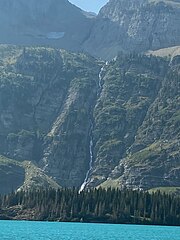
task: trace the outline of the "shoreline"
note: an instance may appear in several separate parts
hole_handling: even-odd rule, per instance
[[[0,222],[3,221],[8,221],[25,222],[41,222],[48,223],[61,223],[84,224],[88,224],[111,225],[121,225],[144,226],[150,226],[172,227],[180,227],[180,223],[179,225],[172,224],[172,225],[167,224],[145,223],[137,223],[119,222],[112,222],[90,221],[68,221],[50,220],[28,219],[29,218],[25,219],[6,219],[8,218],[1,219],[1,215],[0,218]]]

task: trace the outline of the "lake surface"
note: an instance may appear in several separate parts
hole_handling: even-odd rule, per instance
[[[131,225],[122,225],[100,224],[72,223],[55,223],[43,222],[13,221],[0,221],[0,239],[3,240],[180,240],[180,227],[149,226]]]

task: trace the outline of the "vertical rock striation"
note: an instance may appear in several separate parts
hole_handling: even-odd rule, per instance
[[[86,50],[87,50],[96,56],[100,56],[107,59],[110,59],[115,56],[121,51],[126,52],[143,52],[151,49],[152,50],[179,45],[180,45],[180,1],[164,1],[136,0],[138,1],[130,0],[110,0],[109,3],[102,8],[91,31],[90,36],[84,44]]]

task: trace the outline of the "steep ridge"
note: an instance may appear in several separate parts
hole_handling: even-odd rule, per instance
[[[131,55],[129,56],[120,55],[117,59],[106,66],[103,79],[103,89],[95,107],[94,112],[95,126],[93,134],[94,134],[94,157],[95,161],[93,170],[92,172],[90,186],[98,185],[106,179],[113,169],[119,162],[133,142],[136,134],[144,119],[151,104],[154,102],[161,87],[162,82],[166,73],[167,63],[168,62],[151,57]]]
[[[91,126],[91,112],[97,96],[98,75],[101,67],[94,58],[83,54],[77,54],[69,53],[63,50],[57,50],[49,48],[18,48],[11,46],[6,46],[2,45],[0,49],[1,54],[0,95],[0,134],[1,144],[0,153],[13,159],[20,160],[28,159],[37,163],[47,173],[63,186],[79,186],[85,177],[87,169],[89,168],[89,133]]]
[[[76,55],[74,55],[74,69],[70,69],[72,76],[72,80],[70,84],[69,89],[62,108],[52,126],[52,127],[47,135],[47,141],[45,141],[43,156],[43,162],[45,165],[45,170],[56,179],[57,182],[63,182],[63,186],[74,186],[79,187],[84,179],[89,167],[89,161],[90,157],[89,144],[91,140],[90,133],[92,125],[91,119],[93,106],[95,102],[97,94],[97,87],[99,67],[94,59],[82,56],[79,63]],[[71,66],[67,67],[71,68]]]
[[[95,187],[100,185],[104,187],[111,186],[149,189],[153,187],[170,186],[179,186],[180,177],[179,172],[180,167],[179,154],[179,135],[180,131],[179,104],[180,89],[179,68],[180,64],[178,55],[165,59],[153,56],[147,56],[139,54],[119,54],[117,58],[109,62],[98,61],[94,58],[82,53],[78,54],[52,48],[36,47],[29,47],[23,48],[14,46],[0,45],[0,154],[20,162],[27,160],[42,170],[37,175],[42,173],[63,187]],[[15,172],[24,171],[22,167]],[[40,176],[36,185],[42,181]],[[25,176],[23,172],[17,175]],[[22,185],[18,182],[18,189]],[[31,176],[33,180],[34,170]],[[31,179],[27,185],[30,185]]]
[[[144,119],[138,129],[134,137],[134,141],[133,143],[126,152],[125,157],[121,159],[118,165],[114,169],[102,186],[107,187],[111,185],[118,186],[124,186],[133,188],[148,189],[152,187],[179,186],[180,168],[179,150],[180,142],[180,113],[179,111],[180,107],[179,103],[180,89],[180,77],[179,58],[175,57],[171,63],[171,69],[169,69],[165,77],[161,82],[161,86],[156,94],[156,98],[154,100],[149,106]]]
[[[84,44],[84,47],[87,51],[96,56],[100,56],[106,59],[111,59],[116,56],[119,51],[128,52],[143,52],[147,50],[154,50],[162,48],[180,45],[180,1],[170,0],[171,1],[161,0],[154,1],[152,0],[110,0],[101,10],[92,29],[89,37]]]
[[[62,187],[59,185],[46,175],[45,175],[43,171],[31,162],[30,161],[26,161],[20,162],[4,157],[0,155],[0,176],[1,174],[0,183],[0,192],[1,194],[5,194],[10,193],[15,190],[23,190],[25,191],[31,189],[31,190],[35,189],[48,188],[58,189]]]

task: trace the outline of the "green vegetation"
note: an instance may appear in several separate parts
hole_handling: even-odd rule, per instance
[[[149,190],[150,193],[154,193],[158,191],[162,192],[160,193],[171,194],[180,195],[180,187],[160,187],[158,188],[154,188]]]
[[[96,166],[93,175],[94,178],[99,175],[103,175],[101,179],[107,178],[109,173],[119,164],[119,162],[126,154],[127,149],[131,146],[140,127],[146,116],[148,110],[152,103],[155,101],[163,79],[167,71],[167,62],[163,59],[135,54],[123,55],[125,54],[120,54],[115,61],[110,62],[108,66],[105,66],[103,73],[102,71],[104,86],[100,97],[98,100],[94,110],[94,129],[93,133],[94,139],[94,155]],[[137,161],[143,161],[148,152],[143,151],[143,152],[137,154]]]
[[[56,178],[58,183],[65,186],[69,184],[79,186],[84,178],[88,167],[89,155],[88,149],[89,133],[92,115],[92,111],[97,95],[97,90],[98,74],[101,66],[101,62],[97,62],[94,58],[82,53],[77,54],[58,49],[39,47],[29,47],[21,48],[14,46],[1,46],[0,51],[1,53],[0,58],[2,62],[0,78],[0,100],[1,122],[0,126],[1,138],[1,144],[0,153],[8,156],[19,161],[29,160],[34,162],[41,167],[49,166],[49,174]],[[51,152],[48,155],[54,162],[47,158],[47,162],[43,162],[43,153],[47,151],[46,148]],[[6,59],[6,64],[3,60]]]
[[[99,189],[85,191],[80,193],[80,195],[76,189],[47,190],[30,191],[26,192],[21,191],[0,197],[0,218],[13,219],[22,219],[35,220],[63,221],[88,222],[119,223],[153,224],[172,225],[180,225],[180,198],[173,195],[170,195],[157,191],[150,194],[148,192],[128,190],[129,189],[120,190],[108,188],[107,190]]]
[[[4,165],[13,164],[11,163],[21,166],[21,163],[18,162],[8,158],[1,155],[0,156],[0,165]]]
[[[179,95],[180,83],[178,58],[170,64],[168,59],[132,53],[127,55],[120,53],[115,60],[105,63],[83,53],[71,53],[64,50],[41,47],[21,47],[0,45],[0,154],[7,156],[21,163],[25,160],[31,161],[36,166],[42,169],[59,184],[64,187],[79,187],[82,183],[89,168],[90,152],[90,138],[92,142],[93,163],[89,178],[89,187],[106,186],[141,188],[147,190],[153,187],[166,186],[179,186],[179,164],[180,102]]]
[[[43,188],[43,189],[50,188],[52,188],[57,189],[61,187],[54,181],[50,178],[39,168],[31,162],[29,161],[23,161],[21,162],[10,159],[0,155],[0,173],[2,178],[0,181],[0,188],[2,193],[2,189],[3,187],[5,193],[11,192],[11,191],[15,189],[11,186],[16,186],[20,190],[29,190],[27,189],[35,190]],[[17,169],[19,169],[19,170],[17,174]],[[13,179],[13,175],[15,176]],[[15,181],[13,182],[10,181]]]

